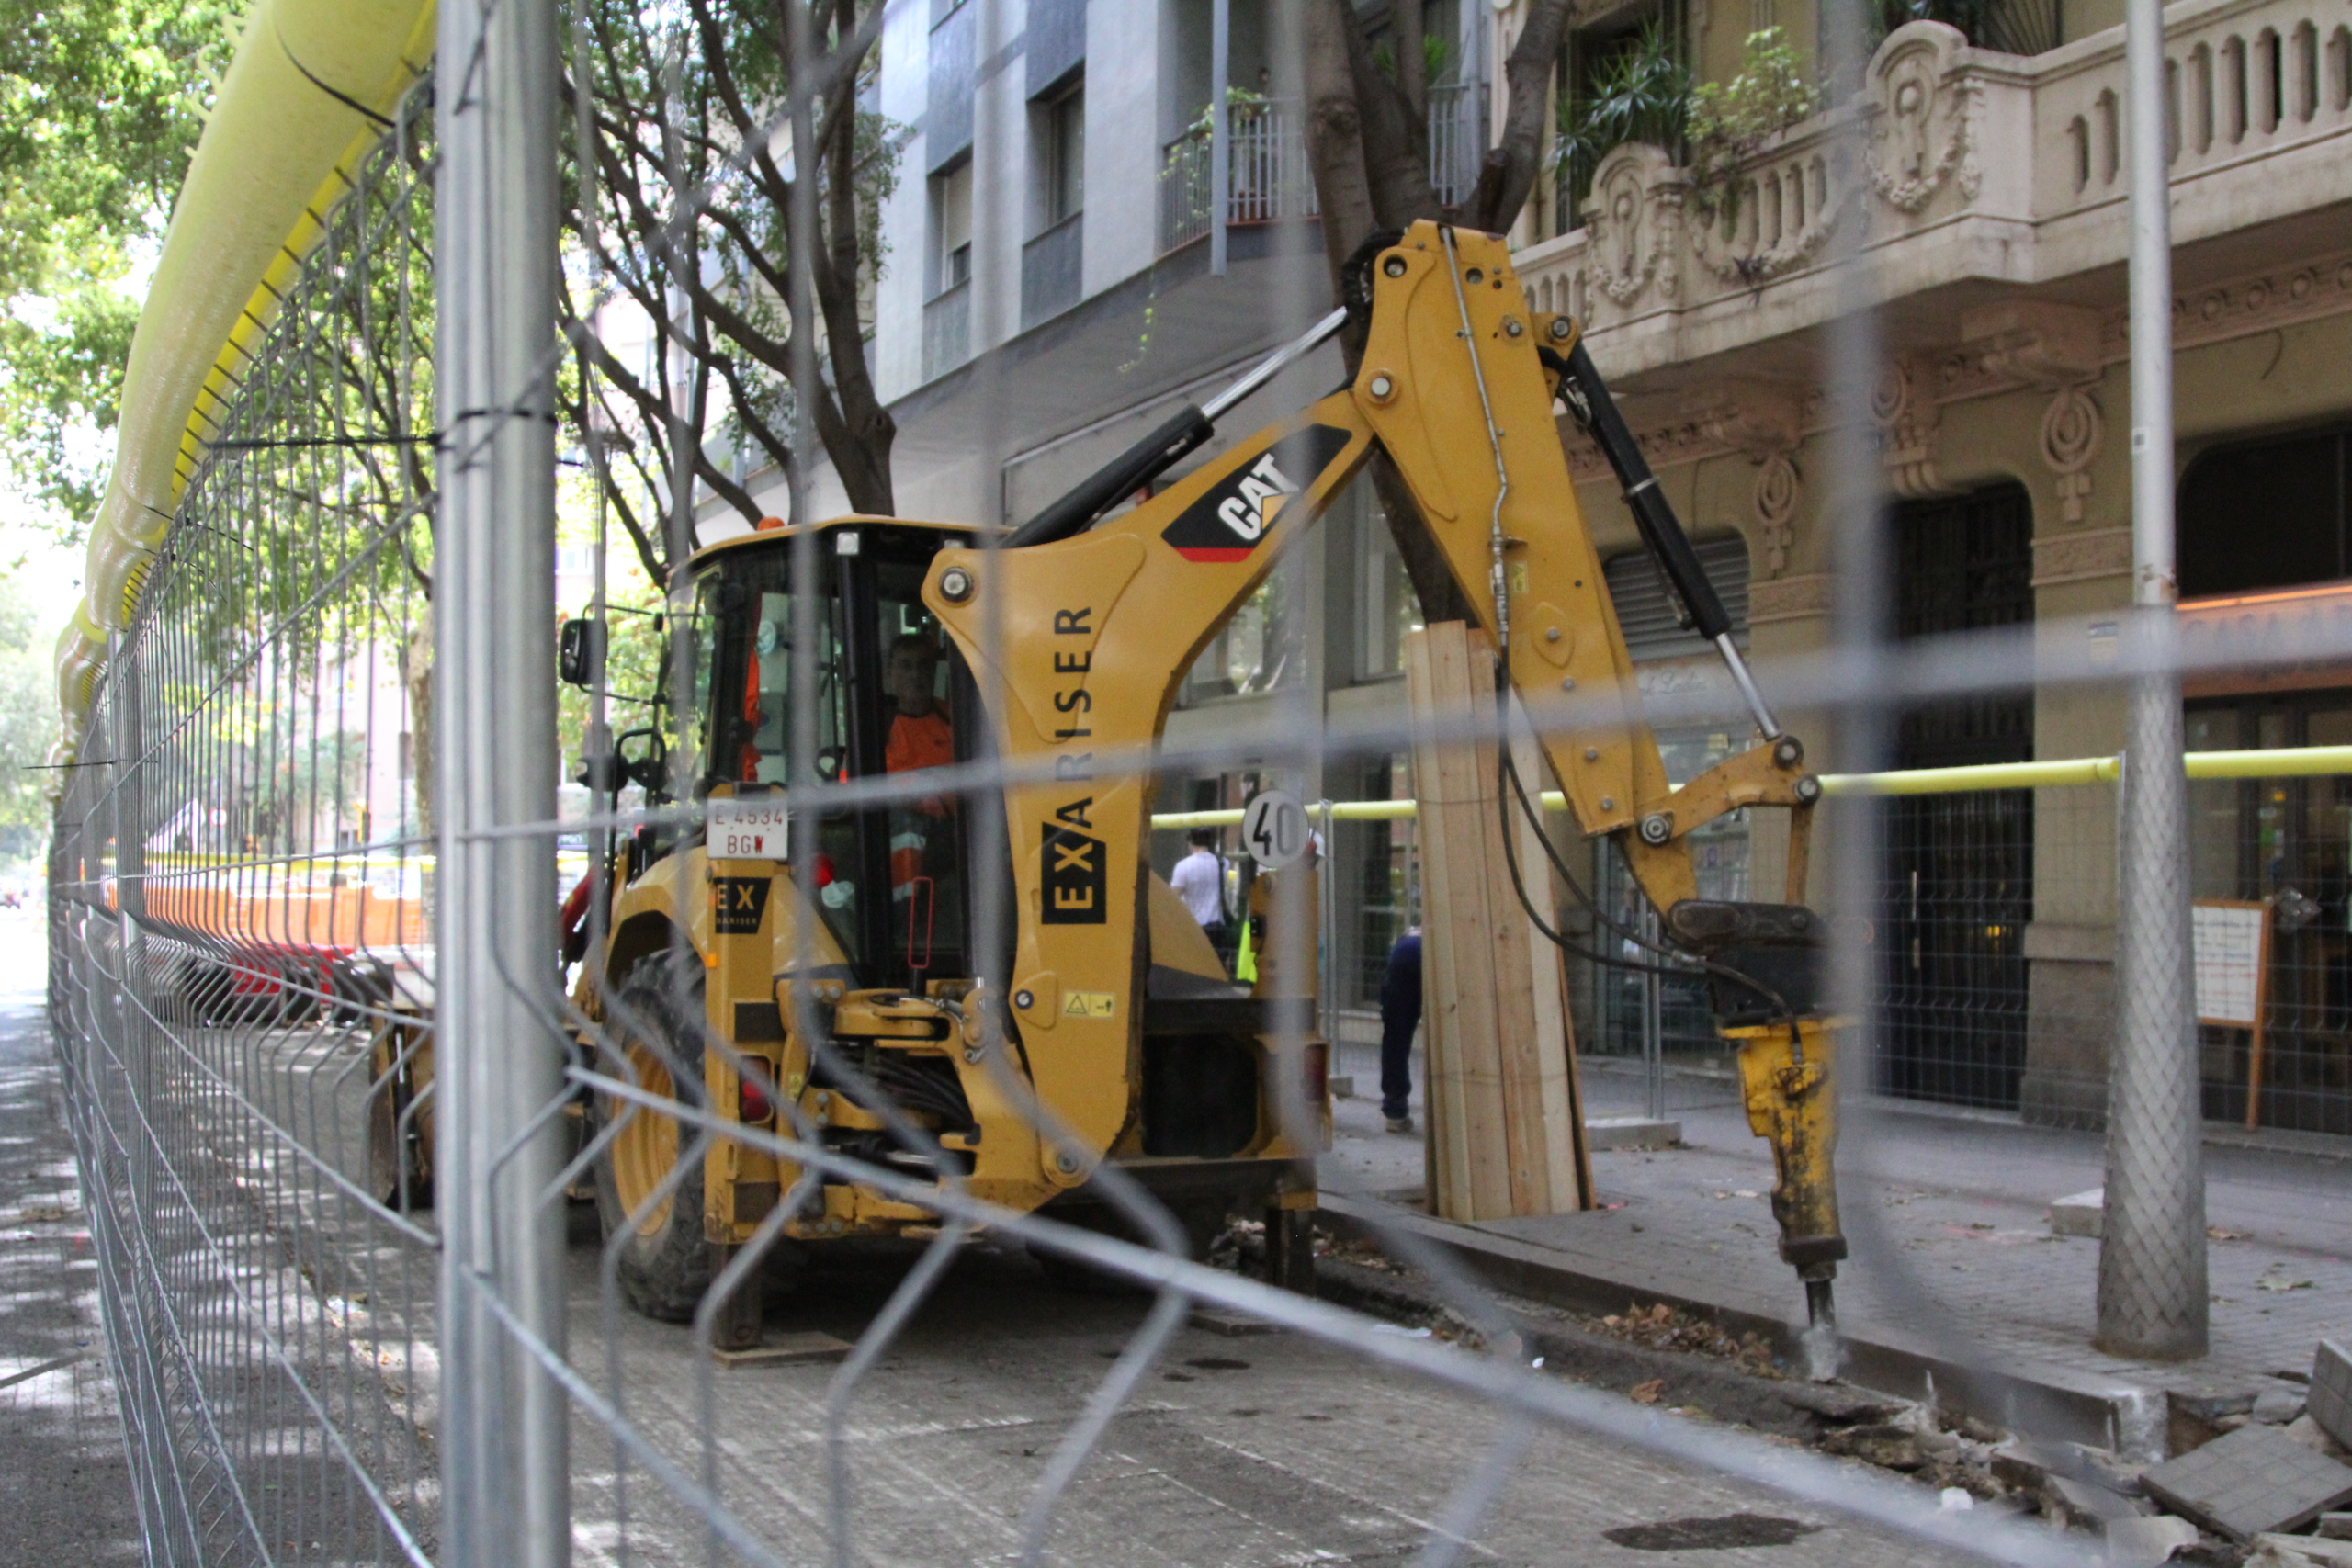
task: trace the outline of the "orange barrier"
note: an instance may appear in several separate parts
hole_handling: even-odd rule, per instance
[[[421,900],[361,886],[313,890],[305,888],[239,889],[207,879],[151,878],[144,897],[149,917],[233,942],[297,945],[340,950],[421,945],[426,937]]]

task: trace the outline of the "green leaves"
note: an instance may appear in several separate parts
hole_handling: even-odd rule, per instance
[[[1693,142],[1737,156],[1748,155],[1768,137],[1813,115],[1822,107],[1822,94],[1806,76],[1802,61],[1778,27],[1750,34],[1745,43],[1741,71],[1727,83],[1702,83],[1693,92],[1688,130]]]
[[[77,539],[96,500],[117,405],[137,304],[123,287],[159,243],[219,76],[232,51],[240,0],[0,0],[0,469],[26,494],[62,511],[60,532]]]
[[[40,767],[57,734],[56,690],[47,651],[36,631],[35,609],[15,580],[0,576],[0,863],[22,861],[35,852],[46,837],[51,813],[44,791],[53,776]]]
[[[1632,45],[1606,60],[1594,74],[1587,93],[1562,98],[1556,157],[1589,170],[1618,145],[1633,141],[1674,149],[1683,139],[1694,99],[1690,75],[1664,29],[1655,22],[1644,28]]]
[[[1688,124],[1693,184],[1702,207],[1737,210],[1737,175],[1768,138],[1821,111],[1826,96],[1806,75],[1802,61],[1778,27],[1750,34],[1745,43],[1741,71],[1727,83],[1704,83],[1694,90]]]

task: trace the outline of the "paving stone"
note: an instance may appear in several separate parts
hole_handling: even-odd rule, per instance
[[[2289,1437],[2309,1448],[2339,1459],[2346,1458],[2346,1450],[2322,1428],[2307,1412],[2281,1428]]]
[[[2060,1476],[2050,1476],[2044,1485],[2045,1514],[2063,1512],[2103,1529],[2118,1520],[2146,1516],[2154,1512],[2153,1506],[2143,1501],[2125,1497],[2094,1483]],[[2047,1506],[2054,1500],[2059,1509]]]
[[[2309,1413],[2324,1430],[2339,1444],[2352,1449],[2352,1353],[2334,1340],[2322,1338],[2316,1348],[2307,1399]]]
[[[2152,1568],[2171,1559],[2176,1551],[2197,1544],[2200,1535],[2196,1527],[2187,1520],[2168,1516],[2116,1520],[2106,1528],[2106,1560],[2111,1568]]]
[[[1585,1122],[1588,1148],[1593,1151],[1669,1148],[1682,1140],[1679,1122],[1635,1116],[1593,1118]]]
[[[2265,1533],[2255,1538],[2255,1552],[2246,1559],[2245,1568],[2352,1568],[2352,1542],[2297,1535]]]
[[[2054,1200],[2049,1206],[2048,1214],[2052,1232],[2060,1235],[2097,1238],[2101,1235],[2103,1215],[2103,1189],[2093,1189]]]
[[[2313,1451],[2270,1427],[2250,1425],[2147,1472],[2143,1482],[2150,1495],[2177,1512],[2244,1543],[2262,1532],[2290,1530],[2352,1498],[2352,1469]]]
[[[2274,1387],[2260,1391],[2250,1413],[2252,1421],[2267,1425],[2285,1426],[2301,1416],[2305,1412],[2306,1399],[2302,1390]]]

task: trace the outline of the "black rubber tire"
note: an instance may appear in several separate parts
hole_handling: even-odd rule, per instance
[[[632,1308],[656,1322],[690,1322],[718,1268],[718,1251],[703,1235],[704,1195],[699,1154],[690,1155],[692,1168],[672,1192],[665,1206],[632,1225],[631,1208],[695,1142],[692,1134],[676,1121],[639,1108],[636,1118],[599,1156],[594,1165],[597,1209],[606,1243],[626,1233],[618,1247],[617,1270],[620,1291]],[[660,954],[637,964],[618,989],[606,1021],[615,1043],[628,1055],[644,1082],[696,1108],[704,1103],[703,1069],[704,969],[694,953]],[[600,1096],[591,1101],[598,1132],[619,1120],[628,1104]],[[613,1074],[616,1066],[608,1060],[597,1063],[598,1070]],[[662,1146],[673,1138],[666,1160]]]

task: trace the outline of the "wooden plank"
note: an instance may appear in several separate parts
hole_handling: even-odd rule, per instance
[[[1439,728],[1478,720],[1493,703],[1494,657],[1484,635],[1458,623],[1442,623],[1408,635],[1405,659],[1414,721],[1413,761],[1422,870],[1429,1209],[1450,1219],[1476,1220],[1554,1212],[1589,1205],[1590,1188],[1571,1056],[1564,961],[1521,906],[1507,857],[1498,750],[1494,740],[1438,740]],[[1537,908],[1555,902],[1543,842],[1514,815],[1512,846]],[[1544,782],[1531,738],[1514,759],[1534,790]]]
[[[1464,1157],[1468,1140],[1459,1125],[1464,1101],[1457,1086],[1456,1011],[1463,987],[1454,968],[1456,940],[1450,923],[1434,916],[1453,907],[1450,876],[1454,865],[1443,841],[1445,823],[1434,807],[1447,793],[1441,750],[1429,730],[1436,707],[1443,651],[1431,646],[1425,630],[1406,637],[1404,651],[1411,711],[1415,717],[1413,754],[1416,795],[1423,803],[1418,829],[1422,855],[1424,1043],[1427,1135],[1425,1204],[1429,1212],[1449,1219],[1464,1219],[1471,1183]]]
[[[1532,986],[1538,1048],[1537,1080],[1531,1102],[1540,1121],[1544,1157],[1544,1208],[1532,1212],[1554,1213],[1592,1206],[1589,1160],[1583,1130],[1565,956],[1557,946],[1531,927]],[[1555,931],[1559,900],[1541,824],[1515,808],[1511,818],[1521,874],[1530,894],[1548,914]],[[1513,728],[1512,758],[1531,800],[1540,799],[1540,790],[1552,784],[1531,731]]]

